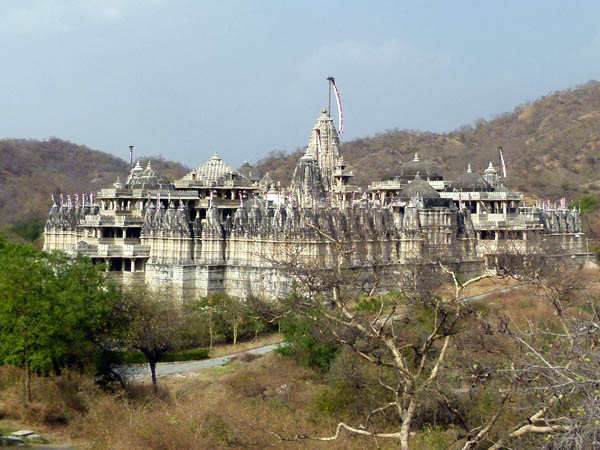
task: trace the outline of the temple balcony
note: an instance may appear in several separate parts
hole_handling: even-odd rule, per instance
[[[483,201],[490,200],[522,201],[523,197],[520,193],[512,192],[462,192],[455,191],[451,192],[440,192],[440,196],[443,198],[449,198],[458,201],[462,198],[462,201],[481,200]]]
[[[87,256],[108,257],[149,257],[150,253],[150,246],[138,244],[130,243],[119,245],[99,243],[95,254],[90,254]]]

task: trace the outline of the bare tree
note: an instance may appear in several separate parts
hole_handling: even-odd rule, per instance
[[[491,442],[490,449],[498,450],[526,439],[538,448],[559,449],[584,449],[597,448],[600,435],[600,353],[598,349],[600,326],[600,305],[597,298],[585,291],[586,271],[569,269],[561,261],[547,261],[536,269],[537,277],[530,285],[531,295],[554,316],[542,321],[499,314],[485,323],[489,336],[495,333],[503,339],[504,350],[495,348],[504,364],[485,370],[489,388],[497,391],[500,398],[496,411],[469,436],[462,449],[476,449],[484,441]],[[501,428],[497,425],[502,416],[509,418]]]
[[[306,226],[331,247],[328,264],[305,255],[305,248],[291,240],[279,252],[282,257],[279,263],[286,268],[298,284],[298,295],[292,296],[288,304],[268,311],[269,319],[274,320],[291,313],[304,315],[321,327],[326,327],[338,343],[351,349],[358,357],[380,369],[379,385],[386,393],[386,401],[367,411],[361,424],[339,422],[332,436],[310,438],[325,441],[333,441],[339,438],[342,431],[360,435],[398,440],[402,449],[409,449],[413,420],[424,401],[439,392],[438,379],[445,369],[453,338],[464,331],[465,324],[474,314],[472,307],[464,296],[466,288],[486,278],[510,275],[508,263],[502,273],[487,271],[466,280],[457,273],[455,267],[433,258],[429,261],[398,267],[394,275],[397,282],[395,294],[385,294],[380,288],[382,264],[373,248],[378,244],[375,238],[369,239],[350,232],[341,236],[329,232],[314,221],[306,220]],[[378,429],[376,418],[390,413],[396,415],[399,426],[394,429]],[[292,437],[278,436],[282,439],[300,439],[308,436],[297,435]],[[268,305],[262,305],[260,312],[264,315]]]

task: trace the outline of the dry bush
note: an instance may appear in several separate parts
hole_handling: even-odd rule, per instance
[[[147,404],[153,404],[157,401],[167,404],[172,402],[172,396],[168,388],[162,384],[158,386],[156,392],[154,388],[151,384],[141,383],[131,383],[126,386],[124,394],[126,399],[134,403]]]
[[[266,392],[267,386],[260,373],[255,370],[242,370],[226,376],[223,381],[236,395],[241,395],[247,397],[251,397],[262,396]]]
[[[111,394],[100,391],[94,384],[92,378],[76,374],[65,375],[59,379],[34,377],[32,381],[36,401],[24,412],[21,371],[11,367],[0,367],[0,411],[12,418],[48,430],[56,430],[57,421],[63,433],[78,441],[78,448],[100,450],[152,450],[246,448],[263,448],[271,446],[277,449],[297,448],[301,449],[332,448],[331,444],[306,439],[294,440],[298,436],[323,436],[332,432],[337,422],[331,417],[316,415],[311,407],[323,386],[311,372],[292,361],[279,355],[268,355],[243,364],[232,365],[226,371],[222,367],[203,372],[199,376],[183,379],[167,379],[160,385],[169,387],[154,396],[149,385],[131,385],[126,392]],[[373,440],[366,438],[354,438],[345,435],[335,444],[336,448],[361,449],[373,446]],[[293,441],[279,441],[275,433]]]
[[[247,363],[262,357],[263,355],[248,353],[243,353],[243,354],[235,356],[229,360],[232,361],[240,361],[246,363]]]
[[[87,411],[87,399],[97,393],[97,389],[92,378],[87,375],[70,372],[66,372],[60,377],[50,377],[32,376],[32,393],[33,401],[29,403],[24,402],[23,383],[23,370],[9,366],[0,366],[0,389],[2,393],[0,400],[0,417],[8,418],[34,424],[65,425],[74,417]]]

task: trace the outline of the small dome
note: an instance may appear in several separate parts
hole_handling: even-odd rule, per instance
[[[390,180],[399,179],[400,182],[407,183],[414,179],[418,172],[422,179],[436,180],[443,180],[443,177],[433,165],[419,159],[418,153],[415,153],[413,160],[409,162],[402,164],[396,169],[391,172],[384,177],[385,180]]]
[[[493,166],[492,162],[490,160],[489,165],[485,171],[486,174],[497,174],[497,172]]]
[[[262,173],[254,166],[250,165],[248,161],[245,161],[243,165],[237,170],[244,178],[251,182],[259,182],[262,177]]]
[[[440,198],[440,194],[431,186],[429,182],[421,178],[418,171],[414,178],[400,193],[400,197],[405,198],[411,198],[415,197],[426,198]]]
[[[487,181],[480,175],[476,173],[472,172],[471,166],[469,163],[468,167],[467,172],[460,176],[452,184],[453,191],[480,192],[488,192],[493,190]]]
[[[128,181],[126,187],[130,189],[156,190],[159,191],[174,191],[174,188],[170,182],[166,177],[152,169],[150,160],[148,162],[147,167],[140,173],[135,167],[132,172]]]
[[[215,153],[208,161],[184,176],[182,180],[192,181],[194,185],[209,186],[224,186],[227,181],[233,181],[237,184],[247,185],[248,183],[245,177],[241,176],[241,174],[227,164]]]
[[[273,179],[269,174],[269,172],[268,172],[261,178],[260,183],[261,184],[267,186],[271,186],[274,184],[274,180]]]

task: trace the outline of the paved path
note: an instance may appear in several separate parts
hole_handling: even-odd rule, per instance
[[[523,288],[529,285],[529,283],[524,283],[518,285],[500,289],[495,290],[473,296],[465,297],[462,301],[475,301],[483,299],[489,296],[506,292]]]
[[[192,361],[172,363],[158,363],[156,367],[156,373],[157,377],[161,377],[180,373],[191,372],[203,369],[224,365],[234,357],[246,354],[262,355],[273,351],[279,344],[273,344],[242,352],[236,353],[220,357],[196,361]],[[131,380],[143,380],[151,377],[150,369],[148,364],[136,364],[127,367],[127,377]],[[525,287],[526,283],[520,285],[499,289],[484,293],[463,298],[463,301],[477,301],[496,294],[507,292]],[[393,317],[392,320],[398,320],[404,316],[400,314]]]
[[[197,361],[192,361],[172,363],[158,363],[156,367],[156,373],[157,377],[165,376],[173,374],[188,372],[224,365],[233,358],[245,354],[261,355],[273,351],[279,344],[268,345],[246,351],[214,358]],[[138,364],[128,366],[127,371],[127,377],[131,380],[141,380],[151,377],[150,369],[148,364]]]

